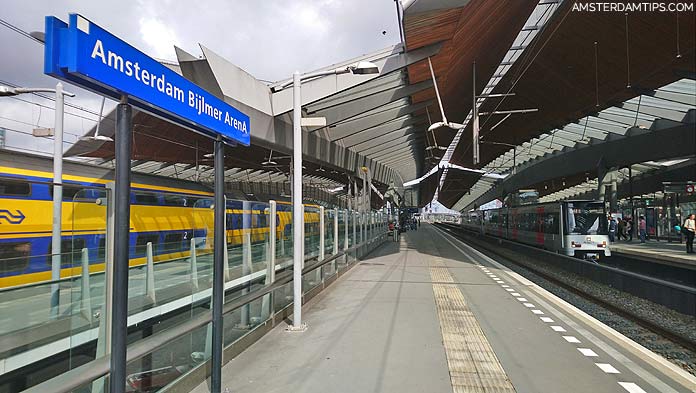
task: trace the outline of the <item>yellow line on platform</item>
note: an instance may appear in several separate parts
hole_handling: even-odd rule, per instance
[[[491,393],[514,393],[515,389],[501,365],[472,312],[468,307],[463,294],[457,286],[446,284],[455,282],[441,258],[433,258],[429,267],[442,335],[448,364],[452,387],[454,393],[474,392]]]

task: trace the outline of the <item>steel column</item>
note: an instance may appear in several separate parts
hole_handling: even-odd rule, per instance
[[[111,363],[110,388],[109,393],[124,393],[126,384],[126,362],[128,299],[129,236],[130,230],[130,193],[131,169],[130,165],[132,146],[132,108],[127,102],[125,95],[117,107],[115,138],[115,211],[119,213],[115,217],[113,282],[112,293],[112,330],[110,359]]]
[[[224,186],[224,144],[219,136],[214,145],[214,249],[213,272],[212,317],[211,393],[221,393],[222,344],[223,336],[223,322],[222,311],[224,292],[224,259],[226,235],[224,231],[225,209]]]

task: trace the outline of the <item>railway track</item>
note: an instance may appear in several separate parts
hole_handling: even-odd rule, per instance
[[[522,267],[549,282],[569,292],[601,307],[654,333],[659,336],[692,352],[696,352],[696,342],[693,338],[668,328],[644,317],[638,313],[613,303],[582,288],[572,284],[562,278],[532,264],[514,260],[501,251],[500,245],[494,247],[468,231],[456,225],[448,224],[435,224],[438,228],[446,231],[457,238],[461,239],[487,253],[495,255],[498,259],[502,259],[509,263]]]

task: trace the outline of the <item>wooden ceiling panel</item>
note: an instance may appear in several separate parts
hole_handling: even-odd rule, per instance
[[[693,75],[695,70],[695,20],[692,13],[679,15],[679,56],[677,56],[677,14],[638,12],[627,15],[623,13],[593,13],[571,12],[569,3],[557,11],[556,16],[498,84],[494,91],[499,93],[511,91],[517,95],[502,100],[488,100],[480,111],[538,108],[538,113],[514,115],[490,133],[486,131],[502,117],[481,118],[481,134],[484,140],[518,144],[589,115],[632,98],[647,90],[652,90],[680,79],[685,75]],[[459,165],[472,167],[470,126],[455,150],[452,161]],[[481,167],[509,149],[503,146],[481,145]]]

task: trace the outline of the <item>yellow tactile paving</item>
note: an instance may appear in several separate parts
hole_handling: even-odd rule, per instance
[[[458,393],[480,392],[485,393],[511,393],[515,390],[467,304],[461,290],[455,285],[447,284],[455,281],[440,258],[436,258],[431,262],[429,267],[433,288],[449,370],[453,392]]]

